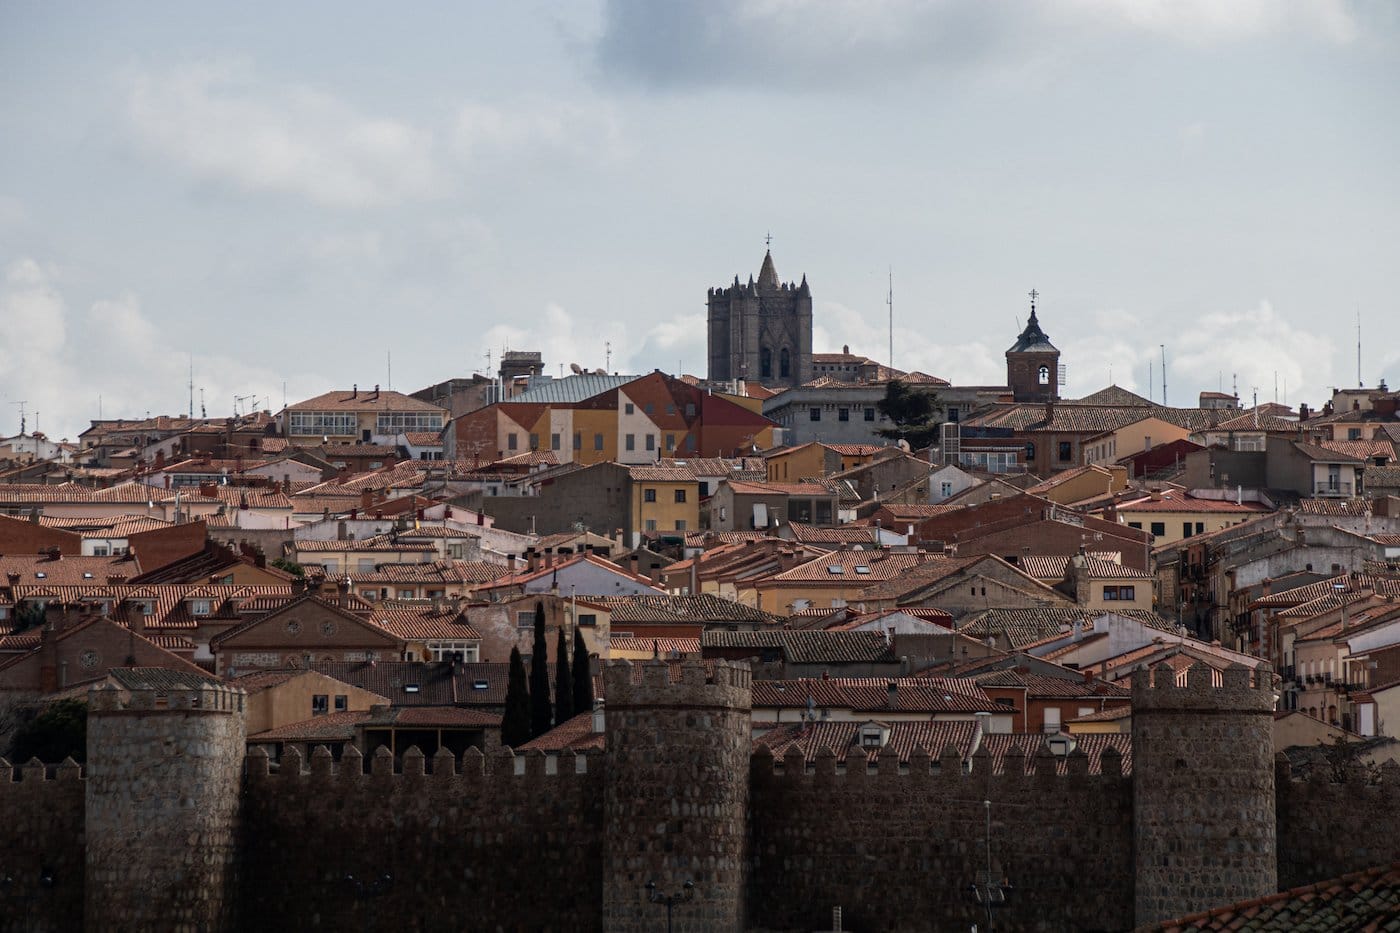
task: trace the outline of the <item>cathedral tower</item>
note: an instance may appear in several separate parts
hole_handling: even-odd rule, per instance
[[[1006,351],[1007,381],[1016,402],[1036,402],[1058,400],[1059,376],[1059,350],[1051,344],[1038,321],[1035,301],[1039,294],[1034,289],[1031,293],[1031,311],[1027,325],[1014,345]]]
[[[711,288],[708,293],[708,378],[712,380],[745,379],[773,387],[793,387],[812,380],[812,298],[804,275],[800,283],[780,283],[771,254],[766,252],[756,283],[752,277],[742,285],[737,275],[731,287]]]

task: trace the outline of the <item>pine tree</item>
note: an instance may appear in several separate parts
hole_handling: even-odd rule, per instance
[[[530,674],[530,683],[531,735],[535,737],[547,732],[552,726],[552,711],[545,628],[545,614],[542,602],[537,602],[534,625],[534,638]]]
[[[517,749],[531,739],[531,704],[525,668],[521,654],[517,647],[511,649],[508,684],[502,726],[501,744]]]
[[[573,716],[573,691],[571,671],[568,654],[568,648],[562,624],[558,631],[556,651],[556,677],[554,697],[555,701],[555,724],[563,723]]]
[[[573,709],[575,713],[590,711],[593,709],[593,682],[589,654],[580,629],[576,626],[574,632],[572,667]]]

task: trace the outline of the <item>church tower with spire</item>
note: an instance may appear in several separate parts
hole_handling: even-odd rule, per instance
[[[736,379],[755,381],[772,388],[797,386],[812,380],[812,300],[805,274],[800,283],[780,282],[770,251],[765,254],[757,281],[751,275],[746,285],[736,276],[731,286],[710,289],[708,293],[708,379],[718,381]]]
[[[1016,402],[1040,402],[1057,400],[1059,396],[1059,350],[1051,344],[1039,324],[1036,307],[1037,292],[1033,290],[1030,294],[1031,308],[1029,320],[1013,346],[1006,351],[1007,381]]]

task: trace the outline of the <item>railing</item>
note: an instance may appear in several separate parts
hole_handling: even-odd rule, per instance
[[[1351,497],[1353,485],[1350,481],[1336,481],[1329,480],[1315,482],[1315,496],[1334,496]]]

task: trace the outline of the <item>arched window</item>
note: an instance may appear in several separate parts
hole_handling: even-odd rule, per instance
[[[1050,370],[1048,366],[1043,365],[1039,367],[1038,374],[1038,381],[1040,385],[1050,385]]]
[[[772,378],[772,353],[770,348],[765,347],[761,349],[760,358],[760,378]]]
[[[780,352],[780,366],[779,373],[781,378],[787,378],[791,376],[790,355],[787,348],[783,348]]]

